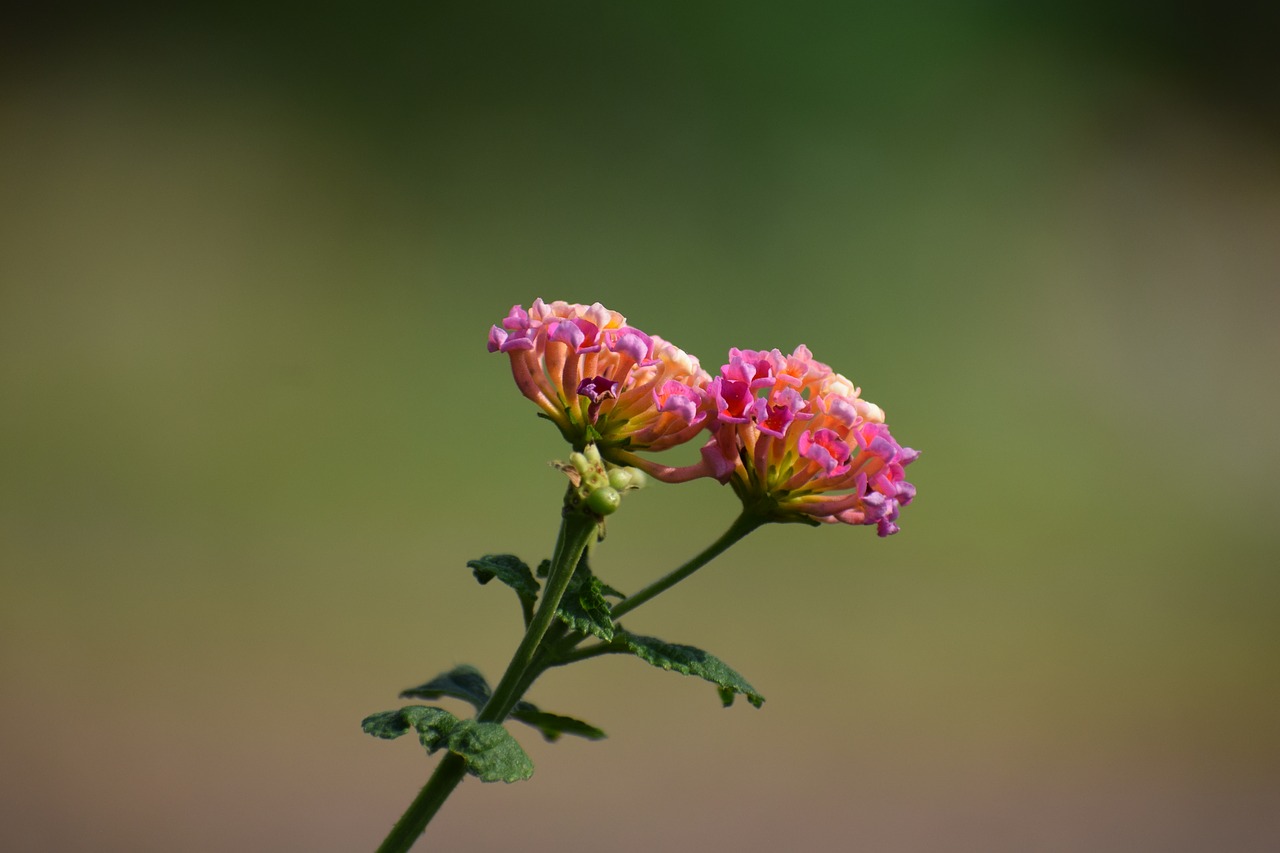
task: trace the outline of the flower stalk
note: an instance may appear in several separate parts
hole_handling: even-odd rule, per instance
[[[616,620],[656,597],[687,578],[752,532],[770,521],[767,516],[744,509],[725,532],[707,548],[679,567],[626,598],[612,608],[612,616]]]

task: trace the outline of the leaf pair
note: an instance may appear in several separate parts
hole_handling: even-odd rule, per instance
[[[540,593],[540,586],[527,564],[514,555],[513,554],[488,555],[468,562],[467,566],[471,568],[476,579],[481,585],[485,585],[495,578],[513,589],[519,597],[526,627],[531,623],[535,603]]]
[[[441,708],[416,705],[370,715],[362,721],[363,731],[379,738],[394,739],[414,729],[430,755],[443,747],[463,758],[468,772],[486,782],[502,781],[511,782],[527,779],[532,775],[533,765],[525,751],[501,724],[463,720]],[[461,665],[417,687],[404,691],[400,697],[432,700],[447,697],[469,702],[479,711],[489,699],[491,690],[483,675],[472,666]],[[566,733],[596,741],[605,737],[603,731],[587,723],[570,717],[544,712],[531,703],[519,701],[510,716],[539,730],[546,740],[553,742]]]
[[[371,715],[362,721],[363,731],[380,738],[393,739],[415,729],[423,746],[431,755],[443,747],[460,756],[465,761],[467,772],[485,782],[513,782],[527,779],[533,774],[533,764],[518,742],[501,725],[494,723],[480,723],[474,720],[461,720],[443,709],[417,705]]]
[[[613,639],[615,627],[611,617],[611,607],[605,596],[621,599],[625,596],[595,576],[589,567],[585,552],[577,566],[556,612],[557,617],[575,631],[609,642]],[[512,588],[519,598],[527,627],[531,620],[534,607],[540,592],[540,585],[528,565],[515,555],[499,554],[485,556],[467,563],[479,583],[483,585],[495,579]],[[546,579],[550,568],[550,560],[543,560],[538,567],[537,576]]]
[[[482,674],[472,666],[460,665],[422,685],[406,690],[400,694],[401,698],[409,698],[434,700],[446,697],[463,700],[471,704],[479,711],[489,699],[491,689]],[[593,740],[603,739],[606,735],[601,729],[574,718],[542,711],[533,704],[522,700],[516,703],[510,717],[538,729],[547,741],[554,742],[565,733]]]

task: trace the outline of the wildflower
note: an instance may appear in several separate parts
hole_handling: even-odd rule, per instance
[[[578,451],[595,442],[604,458],[614,463],[664,470],[630,453],[635,450],[660,451],[685,443],[705,428],[711,407],[706,388],[711,379],[694,358],[661,338],[631,327],[624,316],[597,303],[587,306],[557,301],[548,304],[537,298],[528,311],[518,305],[489,333],[488,350],[509,355],[516,384]]]
[[[916,488],[904,478],[904,468],[918,457],[918,451],[900,446],[889,432],[882,409],[860,398],[860,389],[800,346],[788,357],[775,351],[730,350],[729,361],[707,388],[715,404],[714,436],[703,449],[703,473],[730,484],[746,506],[762,507],[776,520],[877,525],[880,537],[896,533],[899,510],[913,500]]]

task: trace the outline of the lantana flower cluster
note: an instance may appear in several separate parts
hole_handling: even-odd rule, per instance
[[[548,304],[537,298],[528,311],[515,305],[501,324],[491,327],[488,351],[508,353],[517,386],[580,452],[591,441],[598,444],[602,453],[621,448],[657,452],[688,442],[704,428],[709,410],[706,390],[711,378],[700,366],[698,360],[661,338],[630,326],[624,316],[597,303],[587,306],[558,301]]]
[[[717,480],[731,483],[743,502],[774,501],[778,515],[810,517],[818,521],[876,525],[880,536],[896,533],[899,509],[914,500],[915,488],[904,477],[904,468],[918,457],[918,451],[900,446],[888,430],[883,410],[860,397],[860,388],[819,360],[803,345],[787,356],[778,351],[730,350],[729,361],[707,389],[716,406],[711,440],[702,450],[703,459]]]
[[[896,533],[900,509],[913,501],[915,490],[903,471],[919,453],[897,444],[879,407],[861,398],[861,389],[800,346],[792,354],[734,348],[715,378],[702,370],[697,359],[662,339],[630,326],[622,315],[596,303],[591,306],[538,300],[527,311],[518,305],[489,334],[489,351],[509,354],[516,384],[578,451],[595,442],[603,458],[614,464],[634,466],[667,483],[709,477],[731,485],[745,506],[779,520],[876,525],[881,537]],[[710,434],[697,464],[674,468],[637,455],[636,451],[659,452],[693,440],[705,431]]]

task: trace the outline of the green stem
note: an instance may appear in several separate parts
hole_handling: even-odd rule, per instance
[[[476,719],[480,722],[502,723],[527,687],[525,676],[548,629],[581,556],[597,529],[597,520],[579,512],[570,512],[564,516],[558,537],[547,582],[537,610],[505,673]],[[428,781],[379,847],[376,853],[407,853],[441,806],[463,778],[466,769],[464,759],[450,752],[440,763]]]
[[[558,643],[563,640],[566,632],[564,624],[554,625],[547,634],[537,654],[526,669],[521,678],[515,691],[516,703],[526,694],[536,680],[559,659],[559,654],[556,648]]]
[[[379,847],[376,853],[402,853],[409,850],[445,801],[461,781],[465,773],[465,759],[449,751],[438,765],[428,781]]]
[[[611,616],[616,620],[680,582],[759,527],[773,520],[767,514],[745,510],[722,536],[689,561],[611,608]],[[569,635],[564,625],[558,625],[526,674],[521,691],[521,696],[539,675],[549,669],[608,654],[626,652],[623,646],[603,642],[581,649],[575,647],[589,637],[582,635]]]
[[[544,636],[555,619],[555,613],[575,571],[579,561],[591,538],[596,534],[598,523],[595,518],[575,512],[565,516],[547,581],[537,610],[525,636],[489,700],[476,718],[478,722],[503,722],[520,696],[518,687]]]
[[[547,668],[554,666],[558,667],[607,654],[620,653],[626,652],[626,647],[602,642],[585,648],[568,651],[557,655],[546,664]]]
[[[719,539],[686,563],[632,595],[628,597],[612,608],[612,615],[615,621],[625,614],[635,609],[688,577],[740,540],[770,520],[763,514],[744,510]]]

